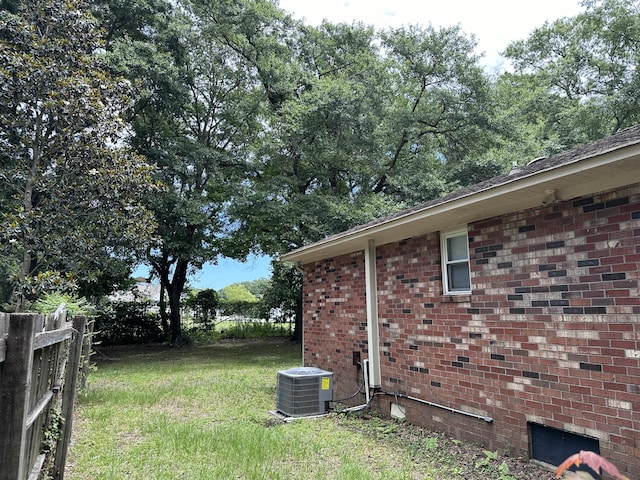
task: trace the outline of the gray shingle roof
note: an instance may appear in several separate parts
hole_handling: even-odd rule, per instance
[[[574,163],[589,158],[632,145],[640,144],[640,124],[620,131],[612,135],[546,158],[534,161],[514,171],[500,175],[476,184],[466,187],[430,201],[425,202],[385,217],[379,218],[370,222],[336,234],[326,238],[322,242],[372,227],[409,214],[423,210],[502,185],[516,181],[526,177]]]

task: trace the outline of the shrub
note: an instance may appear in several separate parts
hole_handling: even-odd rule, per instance
[[[194,294],[196,295],[191,294],[185,301],[185,305],[191,309],[193,313],[193,322],[199,325],[201,330],[207,332],[215,328],[217,310],[220,305],[220,301],[218,293],[212,289],[204,289]]]
[[[234,323],[227,328],[221,329],[220,334],[222,338],[228,339],[233,338],[237,339],[254,338],[275,337],[287,335],[287,330],[282,324],[278,324],[267,322],[232,322]]]
[[[213,328],[206,329],[201,327],[196,326],[188,329],[184,329],[184,334],[191,338],[194,343],[199,344],[207,344],[214,343],[220,340],[221,334]]]
[[[160,342],[165,340],[159,315],[155,313],[148,312],[149,302],[136,301],[132,302],[110,302],[103,310],[99,312],[96,318],[96,338],[103,344],[135,344]]]
[[[65,304],[65,308],[71,316],[82,315],[92,315],[96,309],[83,298],[79,298],[68,294],[56,293],[51,293],[46,295],[35,303],[34,306],[35,311],[42,314],[49,314],[54,313],[61,304]]]
[[[237,316],[245,318],[259,318],[261,313],[261,306],[260,302],[254,301],[236,301],[232,302],[226,301],[221,303],[222,311],[223,315],[230,316]]]

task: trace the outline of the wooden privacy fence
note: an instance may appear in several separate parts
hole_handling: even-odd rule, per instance
[[[70,439],[75,398],[87,321],[86,317],[78,316],[67,322],[66,310],[53,315],[27,314],[0,314],[0,480],[37,480],[46,471],[48,478],[63,479],[67,449]]]

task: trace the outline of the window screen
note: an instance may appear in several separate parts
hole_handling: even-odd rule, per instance
[[[443,277],[445,288],[445,293],[469,293],[471,289],[469,263],[468,240],[466,231],[444,234],[442,243],[443,253]]]

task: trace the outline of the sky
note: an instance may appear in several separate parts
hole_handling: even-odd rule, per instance
[[[534,1],[514,0],[324,0],[320,1],[306,0],[279,0],[280,7],[306,23],[317,26],[324,18],[333,23],[350,23],[357,21],[380,28],[396,27],[419,24],[425,26],[429,24],[436,28],[454,26],[459,24],[465,33],[475,35],[478,45],[478,53],[485,52],[484,65],[492,71],[502,70],[504,62],[500,54],[511,41],[527,38],[529,33],[547,21],[573,16],[583,10],[578,0],[538,0]]]
[[[226,258],[219,259],[217,264],[207,263],[199,273],[188,277],[189,286],[200,289],[210,289],[219,290],[231,284],[254,280],[261,278],[270,278],[271,274],[271,267],[270,269],[271,258],[264,256],[250,256],[245,262],[241,262]],[[149,268],[145,266],[140,266],[131,274],[134,278],[139,277],[143,277],[147,278],[149,274]],[[157,279],[152,282],[157,283]]]
[[[578,0],[538,0],[534,1],[512,0],[300,0],[279,0],[280,7],[307,24],[318,25],[324,19],[334,23],[351,23],[357,21],[380,29],[420,24],[426,27],[429,23],[434,27],[450,27],[459,24],[465,33],[474,35],[478,43],[477,54],[484,53],[483,65],[490,71],[499,71],[508,67],[500,54],[511,41],[527,38],[534,29],[559,18],[574,16],[582,10]],[[250,257],[247,262],[239,262],[229,259],[220,259],[217,265],[207,264],[200,273],[189,278],[190,286],[197,288],[211,288],[217,290],[234,283],[270,277],[270,257]],[[141,268],[134,275],[146,275],[149,269]]]

